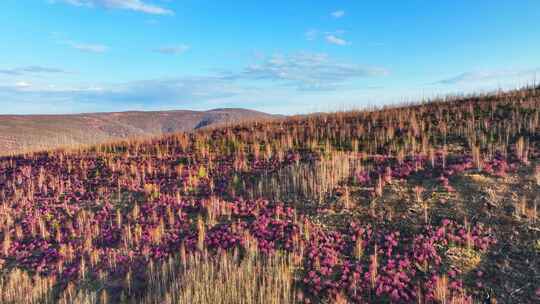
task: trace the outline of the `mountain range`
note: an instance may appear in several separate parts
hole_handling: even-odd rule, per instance
[[[191,131],[206,127],[210,127],[253,120],[263,120],[280,118],[280,116],[251,110],[235,108],[224,108],[205,111],[176,110],[168,111],[136,111],[105,113],[94,113],[59,115],[0,115],[0,154],[12,154],[67,146],[93,144],[114,140],[133,137],[146,137],[169,133]]]

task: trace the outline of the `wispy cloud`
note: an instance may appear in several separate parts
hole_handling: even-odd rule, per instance
[[[135,11],[148,14],[157,15],[172,15],[175,13],[171,10],[157,5],[147,3],[146,1],[138,0],[51,0],[52,3],[61,2],[72,5],[76,6],[93,7],[101,7],[109,9],[118,9]]]
[[[69,45],[73,48],[83,52],[94,53],[102,53],[107,52],[109,48],[107,46],[100,44],[92,44],[80,43],[70,42]]]
[[[476,71],[463,73],[456,76],[441,80],[434,83],[435,84],[449,85],[460,84],[474,83],[490,81],[495,81],[516,78],[528,78],[533,81],[537,74],[540,74],[540,68],[535,69],[526,69],[522,70],[516,69],[496,70]]]
[[[8,69],[0,69],[0,74],[2,74],[12,76],[17,76],[33,74],[66,74],[71,73],[65,70],[57,68],[46,67],[40,66],[27,66],[23,67],[20,67]]]
[[[209,100],[210,99],[232,96],[238,93],[241,89],[236,85],[226,80],[212,76],[203,76],[197,77],[194,76],[190,77],[185,77],[165,79],[145,80],[126,83],[118,85],[112,85],[97,94],[85,94],[85,98],[95,98],[99,99],[104,98],[108,100],[126,102],[146,102],[153,103],[157,102],[168,103],[185,103]]]
[[[61,33],[55,32],[51,34],[52,39],[57,43],[61,45],[68,46],[72,48],[83,52],[92,53],[104,53],[109,50],[109,46],[99,43],[87,43],[73,40],[68,37],[66,37]]]
[[[40,107],[40,111],[62,112],[85,111],[113,111],[134,109],[183,108],[199,108],[221,107],[225,105],[248,106],[263,109],[273,100],[277,99],[292,103],[299,102],[300,96],[310,97],[321,96],[330,100],[336,98],[335,90],[352,90],[350,81],[360,78],[367,78],[387,75],[388,71],[383,68],[366,66],[338,61],[326,54],[296,53],[298,54],[265,56],[257,57],[256,63],[237,70],[216,72],[201,76],[186,76],[143,80],[120,83],[68,84],[54,84],[47,80],[33,77],[30,82],[25,79],[10,79],[10,83],[0,85],[0,107],[3,99],[22,105],[30,105],[37,101],[48,107]],[[1,70],[10,73],[14,71],[59,71],[59,69],[29,67],[17,69]],[[34,111],[31,106],[20,107],[11,111],[28,113]],[[300,103],[283,106],[282,111],[294,107],[301,109]]]
[[[345,46],[350,44],[351,43],[342,38],[338,37],[334,35],[327,35],[326,34],[325,39],[328,43],[337,45],[341,46]]]
[[[306,40],[311,41],[316,40],[319,35],[319,31],[314,29],[309,29],[311,30],[306,31],[304,35],[305,35]]]
[[[323,38],[328,43],[343,46],[351,44],[347,40],[342,37],[345,33],[345,30],[340,29],[332,31],[322,31],[315,29],[310,29],[304,33],[305,39],[309,41],[314,41],[319,39],[319,37]]]
[[[24,113],[33,114],[56,113],[101,112],[139,110],[180,109],[204,109],[222,107],[226,104],[228,98],[234,99],[234,96],[252,96],[253,94],[248,87],[238,85],[229,81],[214,77],[180,77],[178,78],[145,80],[122,83],[104,83],[95,85],[55,86],[44,84],[14,83],[7,85],[0,84],[0,106],[15,105],[6,110],[6,113],[20,114]]]
[[[184,53],[190,49],[190,47],[191,46],[182,44],[182,45],[173,46],[169,46],[157,48],[152,51],[156,52],[170,55],[176,55]]]
[[[345,15],[345,11],[343,10],[339,10],[332,12],[331,15],[333,18],[337,18],[335,19],[341,18]]]
[[[364,66],[336,61],[332,59],[326,54],[299,53],[294,55],[275,55],[268,58],[262,63],[250,65],[241,72],[236,74],[233,73],[228,76],[234,78],[243,78],[251,80],[265,80],[277,82],[281,82],[288,86],[293,86],[300,90],[331,90],[335,89],[344,82],[355,78],[380,76],[388,74],[387,70],[383,68]]]

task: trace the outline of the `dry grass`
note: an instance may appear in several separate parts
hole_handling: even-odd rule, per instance
[[[0,276],[0,303],[7,304],[29,304],[50,303],[54,303],[52,296],[52,289],[56,282],[55,277],[43,278],[37,275],[32,277],[27,272],[17,269],[15,269],[5,276]]]
[[[54,288],[56,281],[52,278],[31,277],[25,271],[15,270],[4,278],[0,278],[0,303],[7,304],[31,304],[46,303],[79,304],[137,303],[146,304],[234,304],[238,303],[247,304],[281,304],[296,303],[294,289],[295,282],[294,273],[294,267],[290,256],[285,254],[277,254],[270,257],[264,257],[256,255],[249,255],[241,259],[235,254],[225,254],[216,259],[201,255],[190,255],[183,264],[180,259],[172,259],[160,266],[150,267],[148,271],[148,281],[149,285],[142,299],[128,298],[123,294],[113,299],[105,290],[93,290],[71,284],[55,299],[54,294]]]
[[[268,258],[263,258],[255,256],[251,256],[241,261],[237,261],[232,255],[223,255],[218,262],[207,260],[192,256],[185,271],[180,277],[179,290],[169,290],[165,301],[160,303],[225,304],[243,303],[248,304],[283,304],[294,303],[294,270],[292,262],[288,256],[279,255]],[[152,300],[148,303],[158,303]]]
[[[537,165],[535,168],[534,174],[534,178],[536,182],[536,185],[539,186],[540,186],[540,165]]]
[[[236,303],[251,304],[280,304],[295,303],[294,284],[295,286],[294,267],[290,256],[286,254],[278,254],[268,257],[259,256],[255,249],[242,258],[239,257],[238,252],[228,253],[212,258],[204,254],[190,255],[183,259],[172,259],[158,267],[149,270],[148,277],[150,285],[147,292],[139,303],[150,304],[171,304],[175,303],[196,304],[232,304]]]

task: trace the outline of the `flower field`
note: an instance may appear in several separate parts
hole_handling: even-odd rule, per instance
[[[537,210],[540,203],[540,89],[527,88],[510,92],[436,100],[427,103],[375,110],[301,116],[261,123],[250,123],[154,138],[102,144],[89,148],[57,150],[0,158],[0,303],[441,303],[540,303],[540,223]]]

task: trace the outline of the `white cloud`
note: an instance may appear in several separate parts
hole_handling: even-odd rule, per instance
[[[524,78],[530,80],[534,80],[537,74],[540,74],[540,67],[535,69],[517,69],[495,70],[489,70],[468,72],[457,75],[457,76],[445,79],[435,82],[435,84],[442,84],[446,85],[463,84],[496,81],[520,78]]]
[[[159,15],[172,15],[175,13],[173,11],[163,7],[156,5],[150,4],[145,1],[139,0],[52,0],[53,3],[57,2],[61,2],[72,5],[76,6],[93,7],[101,7],[109,9],[118,9],[135,11],[148,14]]]
[[[319,34],[319,31],[314,29],[311,29],[305,32],[305,36],[306,40],[311,41],[316,40]]]
[[[351,79],[365,77],[374,77],[388,74],[387,70],[383,68],[357,65],[358,64],[343,63],[332,59],[326,54],[301,53],[293,55],[276,55],[272,56],[261,63],[251,65],[246,68],[240,73],[232,73],[227,76],[232,79],[239,78],[254,80],[265,80],[281,82],[288,86],[296,87],[299,90],[334,90],[343,83]]]
[[[91,44],[73,43],[69,43],[73,48],[78,50],[80,51],[92,53],[103,53],[107,51],[108,47],[104,45],[100,44]]]
[[[333,18],[339,19],[337,18],[341,18],[345,15],[345,11],[341,10],[339,10],[332,12],[331,15]]]
[[[69,39],[65,37],[59,33],[53,33],[52,36],[53,38],[58,44],[68,46],[72,48],[83,52],[94,53],[104,53],[108,51],[109,47],[103,44],[99,43],[83,43]]]
[[[198,102],[219,98],[230,97],[245,91],[248,87],[242,87],[229,80],[214,76],[194,77],[184,77],[161,79],[142,80],[123,83],[109,83],[86,85],[61,86],[39,83],[32,85],[23,81],[8,85],[0,85],[0,93],[6,94],[10,93],[20,98],[36,98],[46,100],[71,100],[83,103],[110,103],[118,105],[143,104],[149,105],[164,104],[188,105]]]
[[[190,49],[190,47],[191,46],[182,44],[183,45],[172,46],[161,47],[153,50],[155,51],[154,52],[162,53],[163,54],[176,55],[184,53]]]
[[[27,88],[31,86],[31,84],[27,82],[23,81],[20,81],[15,83],[15,87],[22,88]]]
[[[332,31],[323,31],[316,29],[310,29],[304,33],[306,40],[311,41],[317,40],[317,39],[322,36],[327,42],[336,44],[341,45],[346,45],[349,43],[344,40],[344,39],[339,37],[345,34],[346,31],[341,29],[336,30]]]
[[[49,80],[37,78],[12,80],[9,84],[0,84],[0,107],[3,101],[18,104],[37,104],[37,108],[11,109],[15,112],[48,111],[57,112],[112,111],[136,109],[190,108],[194,109],[229,106],[236,106],[266,109],[273,99],[282,101],[282,112],[295,107],[302,108],[298,102],[300,96],[312,97],[321,96],[328,96],[328,100],[341,96],[342,92],[352,89],[350,81],[361,78],[368,78],[386,75],[388,71],[383,68],[366,66],[338,61],[325,54],[309,53],[298,53],[288,55],[258,56],[256,63],[239,70],[224,72],[214,72],[209,75],[150,79],[120,83],[101,83],[81,84],[53,83]],[[59,105],[53,109],[41,105]],[[24,68],[31,71],[44,70],[35,68]],[[339,89],[340,94],[334,93]]]
[[[351,44],[344,39],[338,37],[334,35],[327,35],[325,38],[327,42],[333,44],[343,46]]]
[[[2,74],[12,76],[17,76],[33,74],[67,74],[71,72],[61,69],[48,67],[38,66],[25,66],[23,67],[14,68],[8,69],[0,69],[0,74]]]

